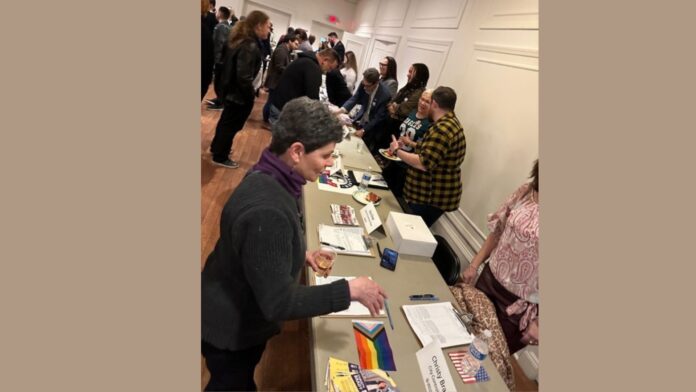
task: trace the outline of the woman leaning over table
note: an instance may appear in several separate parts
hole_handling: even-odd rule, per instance
[[[463,272],[461,278],[464,283],[472,283],[476,276],[478,267],[490,256],[490,260],[483,269],[475,287],[485,293],[494,305],[498,319],[504,332],[510,353],[514,353],[528,344],[536,345],[540,342],[538,326],[539,320],[538,271],[539,215],[538,160],[534,163],[530,177],[532,181],[521,186],[511,195],[495,213],[489,215],[488,222],[490,233],[481,249]]]
[[[255,368],[263,353],[267,340],[280,332],[282,321],[316,316],[347,309],[351,300],[357,300],[368,308],[373,315],[378,314],[386,297],[382,288],[367,277],[360,277],[349,282],[343,279],[332,284],[309,287],[298,283],[299,275],[305,264],[317,271],[315,258],[319,251],[309,252],[306,248],[300,199],[303,184],[315,181],[325,167],[333,164],[332,153],[336,143],[342,139],[342,126],[322,103],[304,96],[287,102],[273,128],[271,145],[262,153],[259,161],[244,178],[232,194],[223,209],[220,226],[220,237],[202,272],[202,351],[212,376],[206,390],[257,390],[253,378]]]

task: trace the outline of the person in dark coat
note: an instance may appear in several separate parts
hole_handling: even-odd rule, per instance
[[[229,168],[236,168],[240,165],[229,157],[235,134],[242,129],[253,107],[255,97],[254,80],[261,67],[262,59],[260,44],[260,40],[268,36],[271,22],[267,14],[255,9],[244,19],[236,23],[229,40],[224,62],[222,77],[224,108],[216,127],[215,135],[211,144],[212,159],[214,164]]]
[[[306,96],[312,99],[319,100],[319,92],[322,82],[322,74],[326,73],[338,67],[338,57],[336,53],[333,49],[326,49],[316,53],[312,52],[302,52],[298,54],[298,58],[291,63],[285,70],[272,97],[269,120],[272,124],[277,119],[280,112],[286,103],[292,99],[297,97]]]
[[[339,39],[337,33],[333,32],[332,32],[328,34],[329,41],[331,46],[337,53],[339,57],[339,65],[343,63],[344,62],[345,54],[345,48],[343,44]]]
[[[302,97],[289,101],[272,129],[273,136],[269,147],[262,152],[260,159],[231,194],[221,213],[220,236],[201,273],[201,346],[211,377],[206,390],[225,391],[255,391],[254,372],[269,339],[281,332],[282,321],[314,317],[347,309],[353,299],[369,309],[371,316],[378,315],[387,296],[384,290],[370,278],[361,276],[351,280],[341,279],[325,285],[306,285],[299,283],[299,275],[308,267],[319,273],[318,257],[333,257],[322,250],[307,250],[300,206],[303,185],[314,183],[327,165],[332,165],[335,145],[342,140],[342,125],[321,102]]]

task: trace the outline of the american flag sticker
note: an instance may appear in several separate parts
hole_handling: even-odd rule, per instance
[[[468,350],[466,351],[462,351],[450,352],[449,355],[452,361],[455,368],[461,377],[463,382],[469,384],[478,382],[482,382],[490,380],[490,378],[483,365],[482,365],[474,376],[470,376],[466,374],[463,370],[463,366],[462,362],[466,360],[467,356]]]

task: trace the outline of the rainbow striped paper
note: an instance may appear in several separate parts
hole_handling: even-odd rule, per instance
[[[361,369],[380,369],[388,371],[396,371],[392,350],[388,340],[386,331],[383,322],[375,321],[353,320],[353,330],[358,351]]]

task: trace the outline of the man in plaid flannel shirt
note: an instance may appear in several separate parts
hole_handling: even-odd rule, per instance
[[[404,144],[404,140],[397,140],[393,135],[389,150],[409,165],[404,188],[404,196],[412,213],[420,215],[428,226],[432,226],[445,211],[455,211],[459,206],[462,192],[461,173],[461,167],[466,151],[466,142],[464,132],[454,112],[456,97],[454,90],[448,87],[440,86],[433,91],[430,113],[433,123],[415,149],[413,154],[400,149]]]

